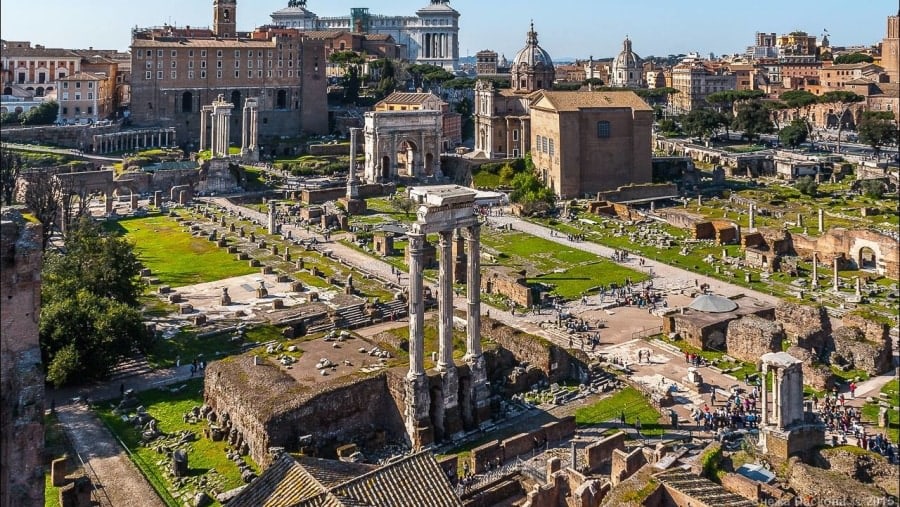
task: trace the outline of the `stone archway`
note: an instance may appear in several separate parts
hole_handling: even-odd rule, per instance
[[[398,176],[401,172],[406,176],[411,177],[415,175],[415,170],[419,156],[419,148],[414,142],[408,139],[404,139],[398,143],[395,157]]]
[[[877,269],[877,256],[874,250],[869,247],[861,247],[857,256],[857,265],[860,270],[873,270]]]

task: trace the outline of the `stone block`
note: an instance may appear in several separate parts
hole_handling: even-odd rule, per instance
[[[191,320],[194,326],[201,326],[206,324],[208,321],[207,315],[205,314],[198,314],[191,317]]]
[[[227,253],[231,254],[235,254],[238,253],[238,248],[235,246],[228,246],[227,249]]]
[[[175,304],[178,303],[182,302],[182,295],[179,293],[173,293],[169,294],[168,299],[169,303]]]
[[[192,305],[188,303],[183,303],[179,305],[179,314],[184,315],[193,313],[194,310]]]
[[[274,270],[272,266],[263,266],[261,269],[261,274],[266,275],[268,275],[273,274]]]
[[[63,487],[67,482],[66,476],[68,472],[68,458],[64,457],[55,459],[51,463],[51,482],[54,487]]]
[[[249,264],[250,267],[260,267],[261,264],[259,260],[257,259],[250,259],[248,264]]]
[[[279,310],[284,308],[284,301],[281,299],[274,299],[272,302],[272,306],[273,310]]]
[[[164,295],[170,293],[171,291],[171,287],[167,285],[161,285],[157,290],[158,294]]]

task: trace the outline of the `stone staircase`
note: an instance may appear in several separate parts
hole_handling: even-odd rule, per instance
[[[341,308],[337,311],[337,317],[335,327],[342,329],[352,329],[369,325],[372,319],[366,315],[364,305],[360,304]]]
[[[380,311],[382,316],[382,320],[390,320],[390,316],[393,311],[396,320],[405,317],[408,312],[408,303],[398,299],[394,299],[387,302],[377,304],[377,307]]]
[[[125,359],[113,367],[110,377],[110,381],[113,381],[140,375],[151,372],[152,370],[145,356],[140,354]]]
[[[722,486],[707,479],[683,470],[677,469],[657,474],[655,477],[666,486],[700,502],[704,505],[720,507],[755,507],[756,503],[738,495],[725,490]]]

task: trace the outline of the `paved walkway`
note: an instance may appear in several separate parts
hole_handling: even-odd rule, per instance
[[[76,451],[87,464],[85,468],[99,494],[100,505],[116,507],[131,505],[140,505],[144,507],[166,507],[144,477],[131,461],[116,439],[95,415],[84,403],[69,403],[57,409],[58,419],[65,428]]]

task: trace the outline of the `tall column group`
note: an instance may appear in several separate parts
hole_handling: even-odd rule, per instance
[[[255,161],[259,160],[258,139],[258,103],[256,98],[247,98],[244,105],[242,119],[242,144],[241,153],[242,157],[249,158]]]

